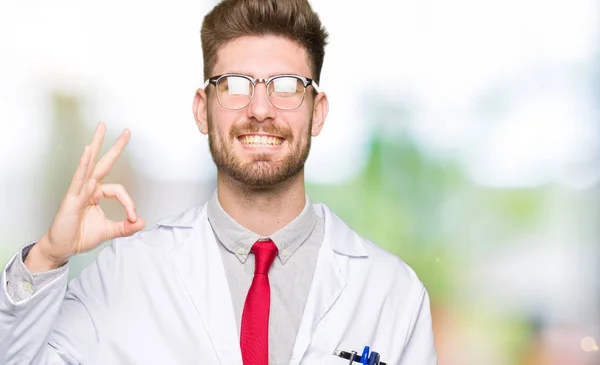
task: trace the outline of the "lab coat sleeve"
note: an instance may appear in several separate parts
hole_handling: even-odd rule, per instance
[[[404,349],[399,365],[411,365],[415,364],[424,365],[437,365],[437,356],[434,344],[434,339],[432,325],[432,321],[429,296],[425,288],[422,286],[419,304],[414,313],[414,325]]]
[[[97,318],[93,317],[91,309],[97,314],[101,306],[105,280],[109,265],[105,259],[100,262],[100,258],[83,270],[79,277],[71,281],[67,291],[68,270],[25,300],[16,302],[9,296],[6,285],[6,267],[3,271],[0,294],[0,364],[20,365],[24,364],[47,365],[75,365],[92,362],[98,346]],[[7,266],[16,258],[15,254]]]
[[[7,268],[11,266],[21,252],[17,252],[9,261],[2,273],[0,296],[0,364],[31,364],[34,358],[45,346],[46,340],[58,315],[67,284],[68,270],[30,297],[16,302],[9,294],[7,286]],[[64,362],[56,362],[52,363],[45,361],[49,364],[63,364]],[[47,361],[52,357],[47,356]]]

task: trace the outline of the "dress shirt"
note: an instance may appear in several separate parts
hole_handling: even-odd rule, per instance
[[[31,273],[24,264],[24,259],[35,242],[24,247],[21,251],[21,253],[7,269],[7,291],[10,296],[15,302],[19,302],[29,298],[36,292],[60,276],[66,271],[68,266],[64,265],[56,269],[44,272],[36,273]]]
[[[239,333],[241,326],[241,319],[246,296],[254,276],[255,261],[250,252],[252,245],[259,240],[271,239],[278,248],[278,254],[268,274],[271,288],[271,299],[269,325],[269,365],[289,364],[298,330],[313,277],[318,254],[324,235],[324,219],[317,216],[307,195],[305,207],[297,217],[281,229],[269,236],[262,236],[249,230],[238,223],[224,211],[218,200],[216,190],[208,202],[207,209],[208,219],[219,242],[231,295]]]

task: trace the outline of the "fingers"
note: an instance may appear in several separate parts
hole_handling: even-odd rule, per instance
[[[76,170],[74,174],[73,179],[68,189],[68,194],[75,196],[79,195],[79,194],[87,179],[86,178],[89,167],[91,156],[91,149],[89,145],[86,145],[83,152]]]
[[[92,199],[96,203],[103,198],[116,198],[124,208],[127,216],[127,220],[132,223],[136,222],[138,218],[136,214],[136,208],[134,203],[132,199],[126,190],[123,185],[117,184],[101,184],[96,191]]]
[[[90,144],[85,147],[72,181],[67,193],[73,196],[78,196],[86,184],[90,186],[83,192],[87,201],[90,196],[96,189],[96,185],[94,182],[87,184],[95,169],[97,157],[101,149],[102,144],[106,131],[106,127],[104,123],[99,123]],[[106,155],[102,158],[106,161],[104,168],[106,171],[100,171],[96,179],[96,183],[100,181],[110,170],[116,159],[128,142],[131,133],[126,128],[108,153],[109,158],[105,160]]]
[[[106,176],[114,164],[114,163],[129,141],[131,133],[128,129],[125,129],[117,140],[105,155],[98,162],[95,167],[91,174],[91,178],[99,182]]]
[[[86,181],[90,177],[95,167],[97,158],[102,146],[102,143],[104,139],[106,131],[106,126],[104,123],[100,122],[97,127],[90,144],[91,150],[91,160],[86,177]]]
[[[116,222],[111,220],[107,220],[106,224],[107,230],[107,240],[116,238],[129,236],[143,229],[145,225],[145,222],[143,218],[138,218],[136,222],[131,222],[127,220]]]

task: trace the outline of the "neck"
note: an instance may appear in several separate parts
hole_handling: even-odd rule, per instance
[[[219,171],[217,181],[219,202],[225,211],[237,222],[248,229],[262,236],[269,236],[285,226],[300,214],[306,203],[303,169],[299,174],[274,187],[264,188],[249,187],[234,180]]]

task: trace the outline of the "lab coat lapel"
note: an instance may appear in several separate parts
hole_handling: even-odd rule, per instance
[[[343,221],[322,204],[317,204],[313,206],[318,215],[324,217],[325,223],[325,235],[319,253],[311,287],[297,336],[290,365],[296,365],[300,363],[311,342],[313,334],[319,322],[334,304],[343,291],[347,284],[349,257],[360,257],[367,256],[367,253],[355,232],[348,228]]]
[[[221,364],[226,365],[241,364],[242,362],[239,340],[231,296],[222,259],[215,236],[207,218],[205,205],[193,220],[190,229],[176,229],[175,233],[179,246],[173,251],[173,262],[207,332]]]

